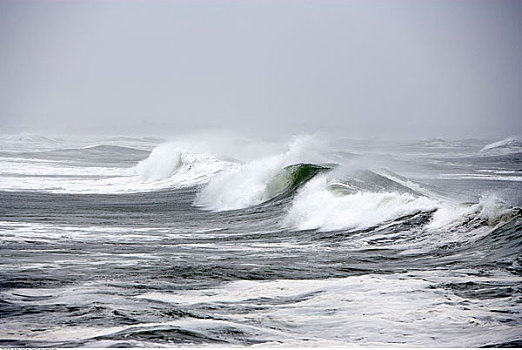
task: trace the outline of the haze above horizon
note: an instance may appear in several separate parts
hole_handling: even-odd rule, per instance
[[[522,91],[522,1],[403,1],[222,1],[28,1],[0,1],[0,129],[4,132],[47,132],[182,133],[204,128],[247,130],[258,134],[322,132],[358,137],[414,138],[444,137],[451,138],[485,137],[498,139],[521,133]]]

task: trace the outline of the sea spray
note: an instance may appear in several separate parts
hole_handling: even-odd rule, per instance
[[[231,166],[231,162],[223,161],[218,159],[211,154],[193,153],[183,149],[180,149],[171,144],[167,143],[159,146],[152,151],[148,158],[140,162],[136,166],[136,171],[143,182],[152,182],[164,180],[169,178],[175,183],[174,175],[177,175],[179,181],[182,177],[187,184],[196,184],[222,170],[228,166]],[[190,182],[191,175],[194,181]]]
[[[203,187],[196,197],[194,204],[209,210],[218,211],[234,210],[248,207],[259,204],[271,199],[279,194],[274,188],[278,177],[284,176],[285,167],[305,162],[312,163],[326,162],[329,158],[324,154],[323,143],[312,136],[295,137],[288,145],[288,150],[283,153],[254,160],[225,170],[216,176],[210,179],[209,183]]]

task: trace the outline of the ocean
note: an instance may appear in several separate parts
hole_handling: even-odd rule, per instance
[[[54,136],[27,134],[0,135],[0,345],[6,347],[93,347],[270,346],[278,347],[351,346],[494,347],[522,345],[522,143],[515,137],[502,140],[457,140],[432,139],[413,142],[351,139],[320,134],[274,139],[265,139],[207,132],[162,139],[154,137]]]

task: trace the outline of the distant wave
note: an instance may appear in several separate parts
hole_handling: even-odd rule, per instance
[[[9,155],[12,156],[30,159],[62,160],[74,163],[81,161],[85,161],[96,162],[97,164],[110,163],[133,162],[138,161],[146,157],[150,153],[147,151],[128,147],[100,144],[102,145],[95,145],[78,148],[70,148],[38,151],[34,152],[16,152]]]
[[[17,134],[0,134],[0,140],[3,141],[13,142],[36,143],[57,143],[63,141],[58,139],[46,136],[36,134],[28,133],[21,133]]]
[[[111,137],[104,140],[109,141],[122,142],[120,141],[127,142],[135,142],[158,143],[165,142],[165,140],[161,138],[155,137],[136,137],[122,136],[119,136],[115,137]]]
[[[415,144],[418,146],[432,148],[452,148],[457,147],[462,145],[462,143],[453,141],[449,141],[445,139],[438,137],[440,138],[425,139],[420,141]]]
[[[66,144],[63,139],[28,133],[22,133],[18,134],[0,134],[0,142],[1,146],[0,149],[2,153],[7,152],[29,151],[40,150],[40,151],[47,150],[57,149],[65,146]]]
[[[493,154],[504,154],[511,153],[522,152],[522,140],[516,136],[512,136],[497,142],[491,143],[483,147],[480,152],[484,153]]]
[[[111,145],[99,144],[101,145],[95,144],[97,145],[92,145],[83,147],[80,149],[85,151],[83,152],[88,152],[111,153],[119,153],[140,152],[146,152],[144,151],[139,149],[128,147]],[[73,150],[63,150],[66,151],[75,151]]]
[[[39,155],[46,157],[53,158],[59,157],[75,159],[80,159],[85,158],[90,160],[94,158],[98,160],[102,160],[105,158],[108,160],[117,160],[119,156],[122,159],[142,159],[150,153],[145,150],[135,148],[120,146],[100,144],[101,145],[93,145],[80,148],[60,149],[48,151]]]

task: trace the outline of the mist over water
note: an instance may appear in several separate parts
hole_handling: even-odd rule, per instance
[[[0,9],[0,345],[9,347],[352,346],[493,347],[522,346],[522,147],[520,121],[522,82],[522,7],[520,1],[289,1],[1,1]]]

